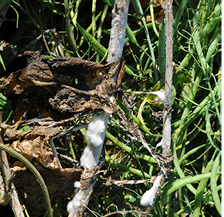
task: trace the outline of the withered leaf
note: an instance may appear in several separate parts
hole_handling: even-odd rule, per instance
[[[10,128],[13,126],[8,125],[8,126],[5,130],[4,137],[4,141],[9,143],[10,141],[11,145],[12,150],[13,149],[25,157],[30,161],[32,161],[32,159],[35,159],[41,164],[45,167],[48,168],[55,170],[59,168],[60,167],[55,156],[53,154],[51,150],[46,146],[43,144],[47,141],[46,140],[45,138],[49,138],[58,133],[62,131],[59,127],[53,127],[51,128],[47,126],[37,126],[31,127],[28,131],[24,131],[13,129]]]
[[[91,110],[102,109],[106,112],[110,113],[115,111],[115,108],[109,99],[111,95],[115,93],[116,89],[116,84],[110,79],[124,71],[124,64],[120,65],[120,61],[115,62],[104,65],[97,63],[76,58],[68,57],[63,57],[52,59],[46,57],[36,52],[26,51],[25,54],[28,59],[28,67],[13,73],[5,80],[4,85],[5,93],[7,96],[11,94],[17,94],[26,99],[31,105],[37,105],[45,110],[54,109],[62,113],[70,112],[75,113],[86,110]],[[119,76],[119,84],[122,76]]]
[[[44,56],[37,52],[25,51],[28,61],[28,66],[21,70],[11,73],[9,77],[4,81],[4,89],[7,96],[15,94],[19,96],[21,100],[14,113],[14,121],[17,123],[13,126],[1,125],[2,130],[4,128],[3,138],[5,143],[10,143],[12,148],[24,156],[35,165],[43,177],[47,185],[52,200],[52,204],[59,199],[63,201],[74,192],[73,182],[80,181],[82,188],[87,188],[90,184],[96,180],[98,169],[86,172],[80,180],[82,170],[78,168],[74,168],[69,171],[61,169],[59,164],[52,152],[44,143],[58,135],[65,133],[64,129],[65,123],[76,121],[76,116],[80,116],[87,113],[86,110],[90,110],[91,114],[98,110],[103,110],[107,113],[115,112],[117,108],[115,100],[111,100],[114,94],[120,86],[124,73],[124,62],[118,61],[104,65],[89,61],[84,60],[77,58],[63,57],[52,59]],[[17,161],[10,168],[16,172],[16,178],[14,182],[24,203],[31,208],[31,215],[33,216],[45,209],[38,184],[22,164]],[[27,120],[27,111],[36,111],[39,115]],[[24,124],[29,126],[29,131],[22,131],[18,128]],[[118,78],[114,82],[114,77]]]

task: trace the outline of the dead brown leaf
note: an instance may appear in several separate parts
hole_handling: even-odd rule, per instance
[[[18,130],[14,129],[11,129],[12,126],[8,125],[9,126],[5,129],[4,138],[4,142],[11,143],[11,148],[15,150],[19,153],[25,157],[30,161],[32,161],[32,159],[35,159],[46,168],[50,168],[54,170],[58,169],[60,167],[59,166],[55,157],[50,149],[45,145],[44,146],[45,140],[45,138],[51,136],[51,137],[62,131],[59,127],[50,128],[47,126],[36,126],[32,127],[27,131]]]
[[[26,98],[26,101],[33,106],[37,106],[46,110],[53,109],[58,111],[61,113],[77,113],[86,110],[93,110],[91,111],[102,109],[107,113],[113,113],[116,109],[109,99],[109,97],[115,93],[117,85],[110,79],[118,74],[118,81],[120,85],[122,76],[119,75],[119,73],[124,71],[124,64],[120,65],[120,61],[111,63],[104,65],[97,63],[76,58],[68,57],[63,57],[52,59],[46,57],[36,52],[26,51],[25,54],[28,59],[28,66],[25,68],[12,73],[4,82],[4,89],[7,96],[14,94],[20,95],[22,98]]]
[[[96,180],[100,167],[98,166],[82,175],[82,169],[78,168],[61,169],[60,164],[56,157],[46,143],[54,138],[71,132],[66,131],[65,125],[70,122],[74,127],[79,123],[81,119],[86,121],[86,117],[90,111],[91,114],[99,110],[103,110],[107,113],[111,113],[117,111],[117,107],[116,102],[111,100],[111,96],[120,88],[125,69],[123,60],[120,65],[120,61],[115,62],[104,65],[97,63],[76,58],[68,57],[63,57],[52,59],[44,56],[37,52],[25,51],[28,61],[28,66],[21,70],[11,73],[9,77],[5,80],[3,86],[6,96],[14,95],[18,95],[20,100],[14,112],[14,125],[0,124],[4,142],[19,153],[27,158],[38,169],[46,183],[53,204],[58,202],[62,203],[74,193],[74,181],[80,181],[82,188],[88,188],[89,185]],[[29,208],[30,215],[34,216],[44,211],[45,207],[40,188],[38,183],[35,179],[21,162],[12,160],[11,163],[11,170],[16,172],[14,183],[24,204]],[[39,114],[34,117],[28,118],[29,112]],[[19,129],[24,126],[29,126],[27,132]],[[117,76],[116,82],[112,79]]]

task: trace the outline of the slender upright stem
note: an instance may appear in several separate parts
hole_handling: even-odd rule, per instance
[[[127,18],[130,0],[117,0],[114,5],[111,32],[109,46],[109,50],[107,62],[114,62],[119,60],[122,56],[125,38],[125,34],[127,22]],[[95,183],[95,181],[86,189],[80,189],[73,199],[73,201],[70,201],[67,208],[70,210],[69,217],[76,217],[81,216],[84,210],[85,206],[87,206],[88,202],[93,190],[93,187]],[[91,148],[87,149],[89,155],[89,152],[98,152],[97,159],[94,159],[96,162],[100,156],[101,150],[103,146],[107,126],[106,128],[105,126],[105,133],[101,132],[104,138],[102,138],[102,143],[101,145],[96,147],[92,144]],[[102,113],[101,115],[104,120],[103,122],[106,123],[108,118],[107,115],[102,116]],[[84,162],[84,159],[83,161],[83,166],[89,167],[89,165]],[[115,84],[116,82],[116,77],[115,75],[112,79]],[[112,95],[110,99],[114,97]],[[82,162],[83,154],[82,156],[81,160]],[[92,167],[94,165],[91,165],[91,169]],[[98,116],[100,115],[99,113]],[[72,204],[72,209],[71,207]]]
[[[110,34],[109,50],[108,55],[107,62],[111,62],[119,60],[122,56],[125,39],[125,35],[127,23],[127,18],[130,1],[131,0],[117,0],[114,5],[112,22],[111,35]]]
[[[165,16],[165,20],[166,42],[166,57],[165,80],[165,99],[164,101],[162,100],[164,104],[164,108],[163,131],[163,138],[161,142],[162,143],[163,151],[163,155],[169,159],[173,159],[169,157],[171,156],[170,144],[171,146],[171,114],[172,108],[171,110],[172,94],[172,73],[173,68],[172,63],[172,47],[173,43],[172,34],[172,0],[165,0],[164,4]],[[163,162],[168,165],[162,165],[165,167],[161,167],[160,173],[158,175],[155,182],[154,183],[152,188],[144,193],[141,199],[141,204],[144,206],[148,206],[150,211],[156,200],[158,193],[160,190],[163,184],[165,179],[164,179],[167,174],[167,168],[169,171],[170,167],[170,161],[166,162]]]
[[[167,0],[164,2],[165,16],[165,21],[166,41],[166,58],[165,79],[165,97],[164,110],[163,131],[163,154],[168,155],[172,154],[171,153],[170,149],[171,141],[171,112],[172,92],[172,82],[173,66],[172,62],[173,50],[173,42],[172,31],[173,33],[172,26],[172,0]]]

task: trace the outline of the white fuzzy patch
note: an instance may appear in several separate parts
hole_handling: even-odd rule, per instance
[[[163,177],[163,174],[159,174],[161,175],[158,175],[151,189],[146,191],[143,195],[142,194],[141,200],[140,202],[142,206],[148,206],[152,207],[154,203],[154,199],[155,200],[157,195],[157,191],[159,190]]]
[[[91,169],[93,168],[98,164],[100,156],[102,149],[103,146],[102,145],[97,147],[95,147],[92,145],[87,145],[83,152],[83,153],[80,160],[81,166],[82,166],[86,169]]]
[[[87,139],[88,139],[88,143],[96,147],[102,145],[104,141],[105,134],[107,126],[107,115],[103,112],[98,115],[95,116],[92,121],[88,126],[86,133]]]
[[[81,166],[82,166],[86,169],[91,169],[97,165],[98,164],[103,145],[106,131],[107,127],[107,115],[103,112],[93,118],[92,122],[89,124],[87,129],[86,134],[88,140],[88,144],[84,150],[80,160]]]
[[[156,146],[157,148],[161,146],[163,146],[163,139],[161,139],[161,140]]]
[[[82,205],[81,201],[85,198],[82,198],[80,194],[78,192],[73,199],[74,200],[69,201],[69,203],[67,205],[67,212],[70,213],[72,209],[73,208],[76,212],[81,210],[82,206]]]
[[[165,100],[165,91],[156,91],[152,92],[149,92],[150,94],[157,95],[160,101],[164,104]]]
[[[79,181],[76,181],[74,184],[75,189],[76,188],[80,188],[81,185]]]
[[[72,209],[73,205],[73,204],[72,200],[68,202],[67,207],[67,212],[70,213]]]
[[[81,166],[82,166],[86,169],[91,169],[95,167],[98,164],[103,145],[106,131],[107,127],[107,115],[103,112],[101,112],[101,113],[94,117],[92,121],[88,126],[86,133],[88,144],[84,150],[80,160]],[[81,210],[82,209],[82,205],[81,201],[85,201],[87,199],[86,196],[85,191],[81,191],[79,188],[80,186],[80,182],[75,182],[73,187],[76,187],[76,194],[72,201],[68,202],[67,209],[67,210],[69,214],[73,208],[76,212]]]

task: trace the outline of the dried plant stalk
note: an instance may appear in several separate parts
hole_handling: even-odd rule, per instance
[[[130,0],[117,0],[114,5],[111,32],[109,46],[109,52],[107,62],[110,63],[120,60],[122,55],[125,38],[125,34],[127,22],[127,18]],[[83,212],[85,207],[88,205],[89,199],[92,193],[93,187],[95,184],[95,180],[91,182],[91,185],[86,188],[82,189],[82,187],[81,186],[72,202],[68,205],[68,209],[70,209],[70,204],[73,203],[73,206],[70,211],[69,217],[72,217],[81,216]],[[103,143],[96,147],[92,146],[91,150],[94,154],[94,150],[97,149],[101,150],[103,145],[105,136],[106,130],[106,126],[105,129],[105,133],[101,132],[101,133],[104,137],[104,138],[101,138]],[[117,71],[113,77],[108,79],[110,79],[115,83],[117,79],[117,77],[118,71],[120,67],[115,67],[116,72]],[[104,114],[104,121],[102,122],[107,122],[108,115]],[[114,97],[112,94],[110,97],[110,101],[114,101]],[[99,152],[97,158],[101,156],[100,155]],[[82,186],[82,178],[80,182]],[[74,207],[76,207],[76,211],[75,209]]]
[[[17,193],[14,185],[12,181],[10,180],[12,179],[11,174],[9,167],[7,156],[5,152],[6,151],[0,150],[0,156],[1,172],[3,173],[5,181],[5,190],[6,192],[10,192],[9,197],[10,195],[11,199],[9,202],[15,217],[24,217],[23,209],[22,209]]]
[[[172,108],[171,110],[172,94],[172,76],[173,70],[172,57],[173,53],[172,50],[173,46],[172,29],[172,0],[164,0],[165,20],[166,42],[166,57],[165,80],[165,99],[162,100],[164,105],[163,128],[163,138],[161,144],[163,149],[162,153],[163,157],[163,166],[160,171],[154,183],[152,188],[144,193],[141,199],[141,204],[149,207],[149,211],[150,211],[155,202],[159,192],[163,184],[168,171],[170,171],[172,158],[170,146],[171,144],[171,114]]]
[[[122,56],[123,49],[124,45],[125,38],[125,34],[127,23],[127,18],[130,1],[131,0],[117,0],[114,5],[113,13],[112,24],[110,39],[109,44],[109,51],[107,61],[108,63],[113,62],[119,60]]]
[[[173,66],[172,62],[173,50],[172,26],[172,0],[167,0],[164,2],[165,16],[165,21],[166,41],[166,59],[165,80],[165,98],[164,109],[163,130],[163,154],[166,155],[170,155],[171,153],[170,147],[171,143],[171,113],[172,93],[172,82]]]

